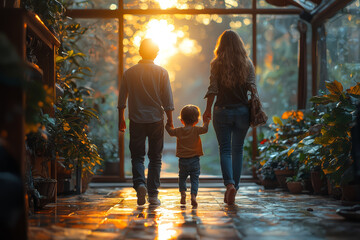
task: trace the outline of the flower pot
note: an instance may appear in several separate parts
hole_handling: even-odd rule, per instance
[[[291,177],[294,176],[295,173],[294,170],[290,170],[286,169],[287,170],[274,170],[274,172],[276,176],[276,178],[281,188],[287,189],[287,185],[286,180],[287,177]]]
[[[324,177],[322,180],[321,176],[320,171],[312,171],[311,174],[311,180],[312,186],[314,190],[314,194],[327,194],[326,180]]]
[[[288,182],[287,185],[288,190],[289,188],[290,193],[297,194],[301,193],[303,189],[302,183],[300,182]]]
[[[34,187],[37,189],[41,196],[41,198],[38,204],[37,205],[40,209],[42,208],[53,199],[54,199],[55,195],[57,182],[55,179],[35,178],[34,179]]]
[[[82,185],[81,192],[84,193],[85,193],[87,189],[89,184],[91,181],[93,177],[93,173],[92,175],[91,173],[87,171],[83,173],[82,176]]]

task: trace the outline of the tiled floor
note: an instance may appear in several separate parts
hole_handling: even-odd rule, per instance
[[[177,188],[160,189],[159,197],[162,203],[161,207],[152,207],[147,204],[142,207],[136,206],[136,192],[131,188],[92,188],[84,195],[59,198],[57,204],[47,205],[45,209],[30,217],[29,223],[30,227],[29,232],[30,239],[136,239],[360,239],[360,222],[350,222],[346,221],[335,213],[336,209],[341,208],[340,201],[325,197],[302,194],[303,195],[293,195],[277,190],[265,191],[258,185],[248,185],[240,188],[236,201],[236,205],[229,207],[223,203],[224,188],[200,188],[198,199],[199,205],[197,209],[192,209],[189,198],[186,205],[179,205],[180,197]]]

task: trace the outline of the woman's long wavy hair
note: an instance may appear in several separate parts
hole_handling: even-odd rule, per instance
[[[237,33],[231,30],[225,30],[219,37],[216,44],[214,52],[214,57],[211,63],[211,68],[212,74],[220,77],[220,82],[227,87],[232,87],[241,85],[246,82],[247,77],[249,72],[249,63],[248,58],[243,41]]]

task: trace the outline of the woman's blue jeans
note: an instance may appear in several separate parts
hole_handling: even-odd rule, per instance
[[[243,106],[228,108],[214,106],[213,115],[213,123],[219,144],[221,168],[225,186],[232,183],[238,191],[242,167],[243,151],[243,145],[245,137],[249,128],[249,109],[247,106]]]

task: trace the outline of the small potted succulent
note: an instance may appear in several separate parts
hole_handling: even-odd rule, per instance
[[[295,176],[289,177],[286,180],[288,190],[289,188],[290,193],[297,194],[301,193],[303,189],[303,180],[296,175]]]

